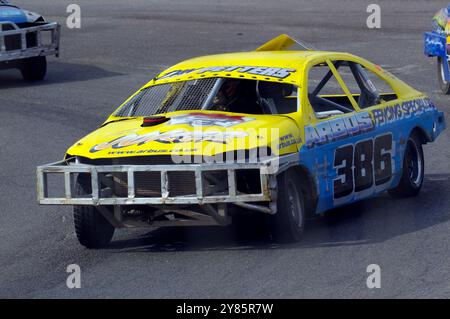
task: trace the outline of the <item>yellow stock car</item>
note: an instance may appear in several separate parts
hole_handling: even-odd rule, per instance
[[[103,247],[111,240],[115,228],[190,225],[228,225],[234,216],[247,211],[266,218],[272,234],[278,240],[299,240],[304,229],[305,216],[318,213],[386,191],[395,196],[415,196],[421,188],[424,174],[424,160],[422,144],[434,141],[445,127],[444,116],[425,95],[417,91],[378,66],[351,54],[311,50],[285,35],[281,35],[252,52],[224,54],[195,58],[180,63],[162,72],[127,100],[96,130],[69,147],[63,161],[38,167],[38,203],[53,205],[74,205],[75,228],[80,243],[89,248]],[[61,176],[61,195],[49,196],[58,192],[57,183],[48,182],[48,176]],[[293,44],[300,44],[303,50],[293,51],[285,50]]]

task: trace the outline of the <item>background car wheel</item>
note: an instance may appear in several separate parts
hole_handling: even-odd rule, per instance
[[[450,82],[448,82],[445,80],[445,76],[444,67],[443,63],[449,63],[444,59],[438,56],[437,65],[437,69],[439,84],[442,92],[447,95],[450,94]]]
[[[42,80],[45,76],[47,71],[47,62],[45,56],[41,56],[35,57],[25,59],[21,61],[20,70],[24,80],[32,82],[33,81],[38,81]]]
[[[277,176],[278,188],[278,196],[277,203],[278,209],[276,214],[272,216],[269,216],[269,224],[272,236],[279,242],[295,242],[300,240],[304,231],[305,215],[305,208],[301,185],[301,180],[299,175],[293,168]]]
[[[399,185],[395,188],[388,191],[391,196],[398,198],[415,196],[419,193],[423,183],[424,173],[424,158],[421,140],[418,135],[413,133],[408,139],[404,155],[403,163],[402,176]]]
[[[76,234],[80,244],[88,248],[101,248],[107,245],[112,239],[115,229],[94,206],[74,206],[74,221]],[[80,174],[77,180],[75,191],[77,196],[81,197],[84,195],[91,193],[90,183],[86,182],[86,179]]]

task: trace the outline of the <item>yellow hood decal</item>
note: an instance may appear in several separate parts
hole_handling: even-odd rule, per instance
[[[154,126],[143,127],[143,117],[133,118],[107,124],[82,139],[71,147],[67,153],[73,156],[80,156],[93,159],[100,158],[114,158],[127,156],[165,154],[213,155],[230,151],[263,147],[270,147],[273,153],[288,153],[298,150],[299,134],[295,135],[291,133],[299,131],[293,120],[285,116],[256,115],[234,114],[223,112],[192,112],[184,111],[165,114],[170,120]]]

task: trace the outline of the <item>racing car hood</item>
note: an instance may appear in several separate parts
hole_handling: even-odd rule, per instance
[[[37,22],[39,19],[43,20],[42,16],[36,13],[26,10],[21,9],[15,6],[0,3],[0,22],[12,22],[17,24],[24,23],[30,23]]]
[[[107,121],[103,126],[80,140],[67,150],[66,157],[77,156],[94,159],[157,155],[194,155],[211,156],[237,150],[249,150],[257,148],[270,148],[271,155],[282,155],[298,151],[301,142],[299,128],[292,118],[282,115],[255,115],[210,111],[179,111],[156,117],[117,118]]]

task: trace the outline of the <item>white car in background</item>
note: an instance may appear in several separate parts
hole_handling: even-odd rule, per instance
[[[43,16],[20,8],[11,4],[5,0],[0,0],[0,69],[10,69],[15,68],[20,70],[25,81],[37,81],[41,80],[45,77],[47,70],[47,65],[46,56],[51,55],[59,56],[60,25],[55,22],[47,22]]]

